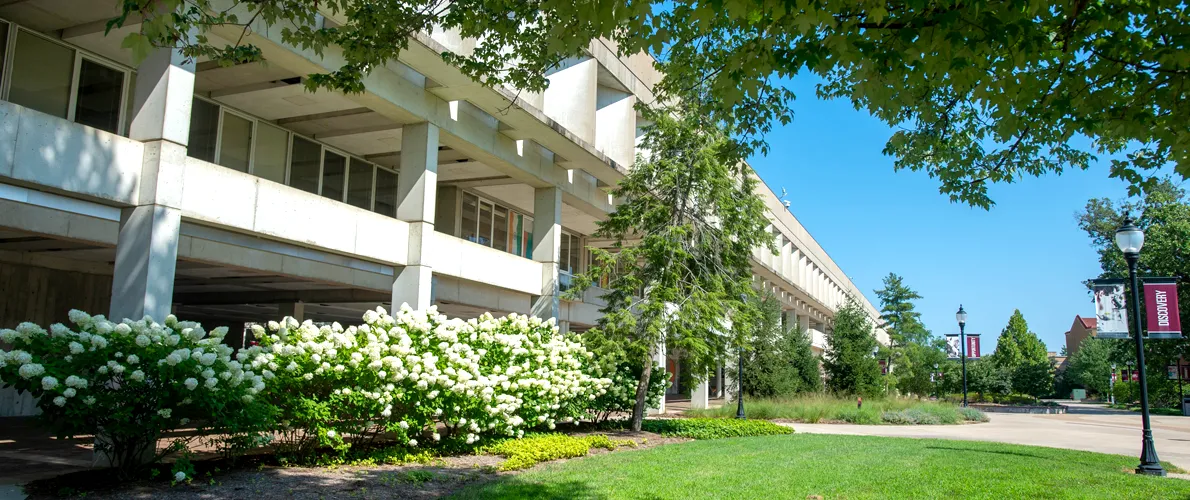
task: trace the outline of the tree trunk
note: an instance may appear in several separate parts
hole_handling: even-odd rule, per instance
[[[647,410],[646,405],[651,374],[653,367],[653,358],[656,347],[654,345],[646,352],[641,376],[637,386],[636,399],[632,415],[631,426],[631,431],[640,431],[642,426],[644,415]]]

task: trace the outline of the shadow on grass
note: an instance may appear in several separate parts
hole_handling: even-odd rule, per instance
[[[536,499],[601,500],[609,498],[606,494],[595,491],[588,482],[575,480],[560,482],[540,483],[527,480],[522,476],[506,476],[498,480],[466,488],[450,496],[451,499],[520,499],[529,498]]]
[[[1052,457],[1049,457],[1037,454],[1014,451],[994,450],[987,450],[971,448],[942,446],[926,446],[925,449],[955,451],[993,454],[1019,456],[1022,457],[1042,459],[1049,459]]]

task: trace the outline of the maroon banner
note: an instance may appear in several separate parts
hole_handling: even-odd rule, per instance
[[[1146,282],[1144,286],[1144,299],[1147,321],[1147,333],[1150,338],[1181,338],[1180,317],[1178,307],[1176,283],[1168,282]]]
[[[980,344],[980,336],[977,334],[969,334],[967,337],[967,355],[969,359],[977,359],[981,357]]]
[[[886,360],[878,360],[879,366],[881,367],[882,375],[887,375],[888,373],[888,369],[887,365]]]

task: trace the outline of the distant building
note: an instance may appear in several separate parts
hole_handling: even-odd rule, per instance
[[[1077,314],[1070,330],[1065,333],[1065,339],[1068,356],[1073,356],[1078,350],[1080,345],[1085,339],[1097,336],[1097,319],[1093,317],[1085,319]]]

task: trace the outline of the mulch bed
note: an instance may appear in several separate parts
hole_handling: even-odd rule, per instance
[[[503,476],[520,472],[499,472],[495,469],[503,461],[502,457],[487,455],[461,455],[438,458],[427,464],[319,467],[280,466],[273,455],[250,455],[233,462],[223,459],[196,460],[194,464],[198,475],[188,484],[170,485],[169,464],[161,464],[157,478],[134,481],[119,481],[111,470],[91,469],[29,483],[25,488],[31,499],[84,495],[89,498],[120,499],[156,499],[231,498],[279,500],[346,498],[397,498],[426,499],[443,497],[472,484],[496,480]],[[613,439],[631,439],[639,443],[636,448],[624,447],[614,451],[618,453],[689,441],[682,438],[671,438],[647,432],[587,430],[580,428],[566,433],[575,436],[604,434]],[[598,447],[590,451],[590,456],[612,452]]]

